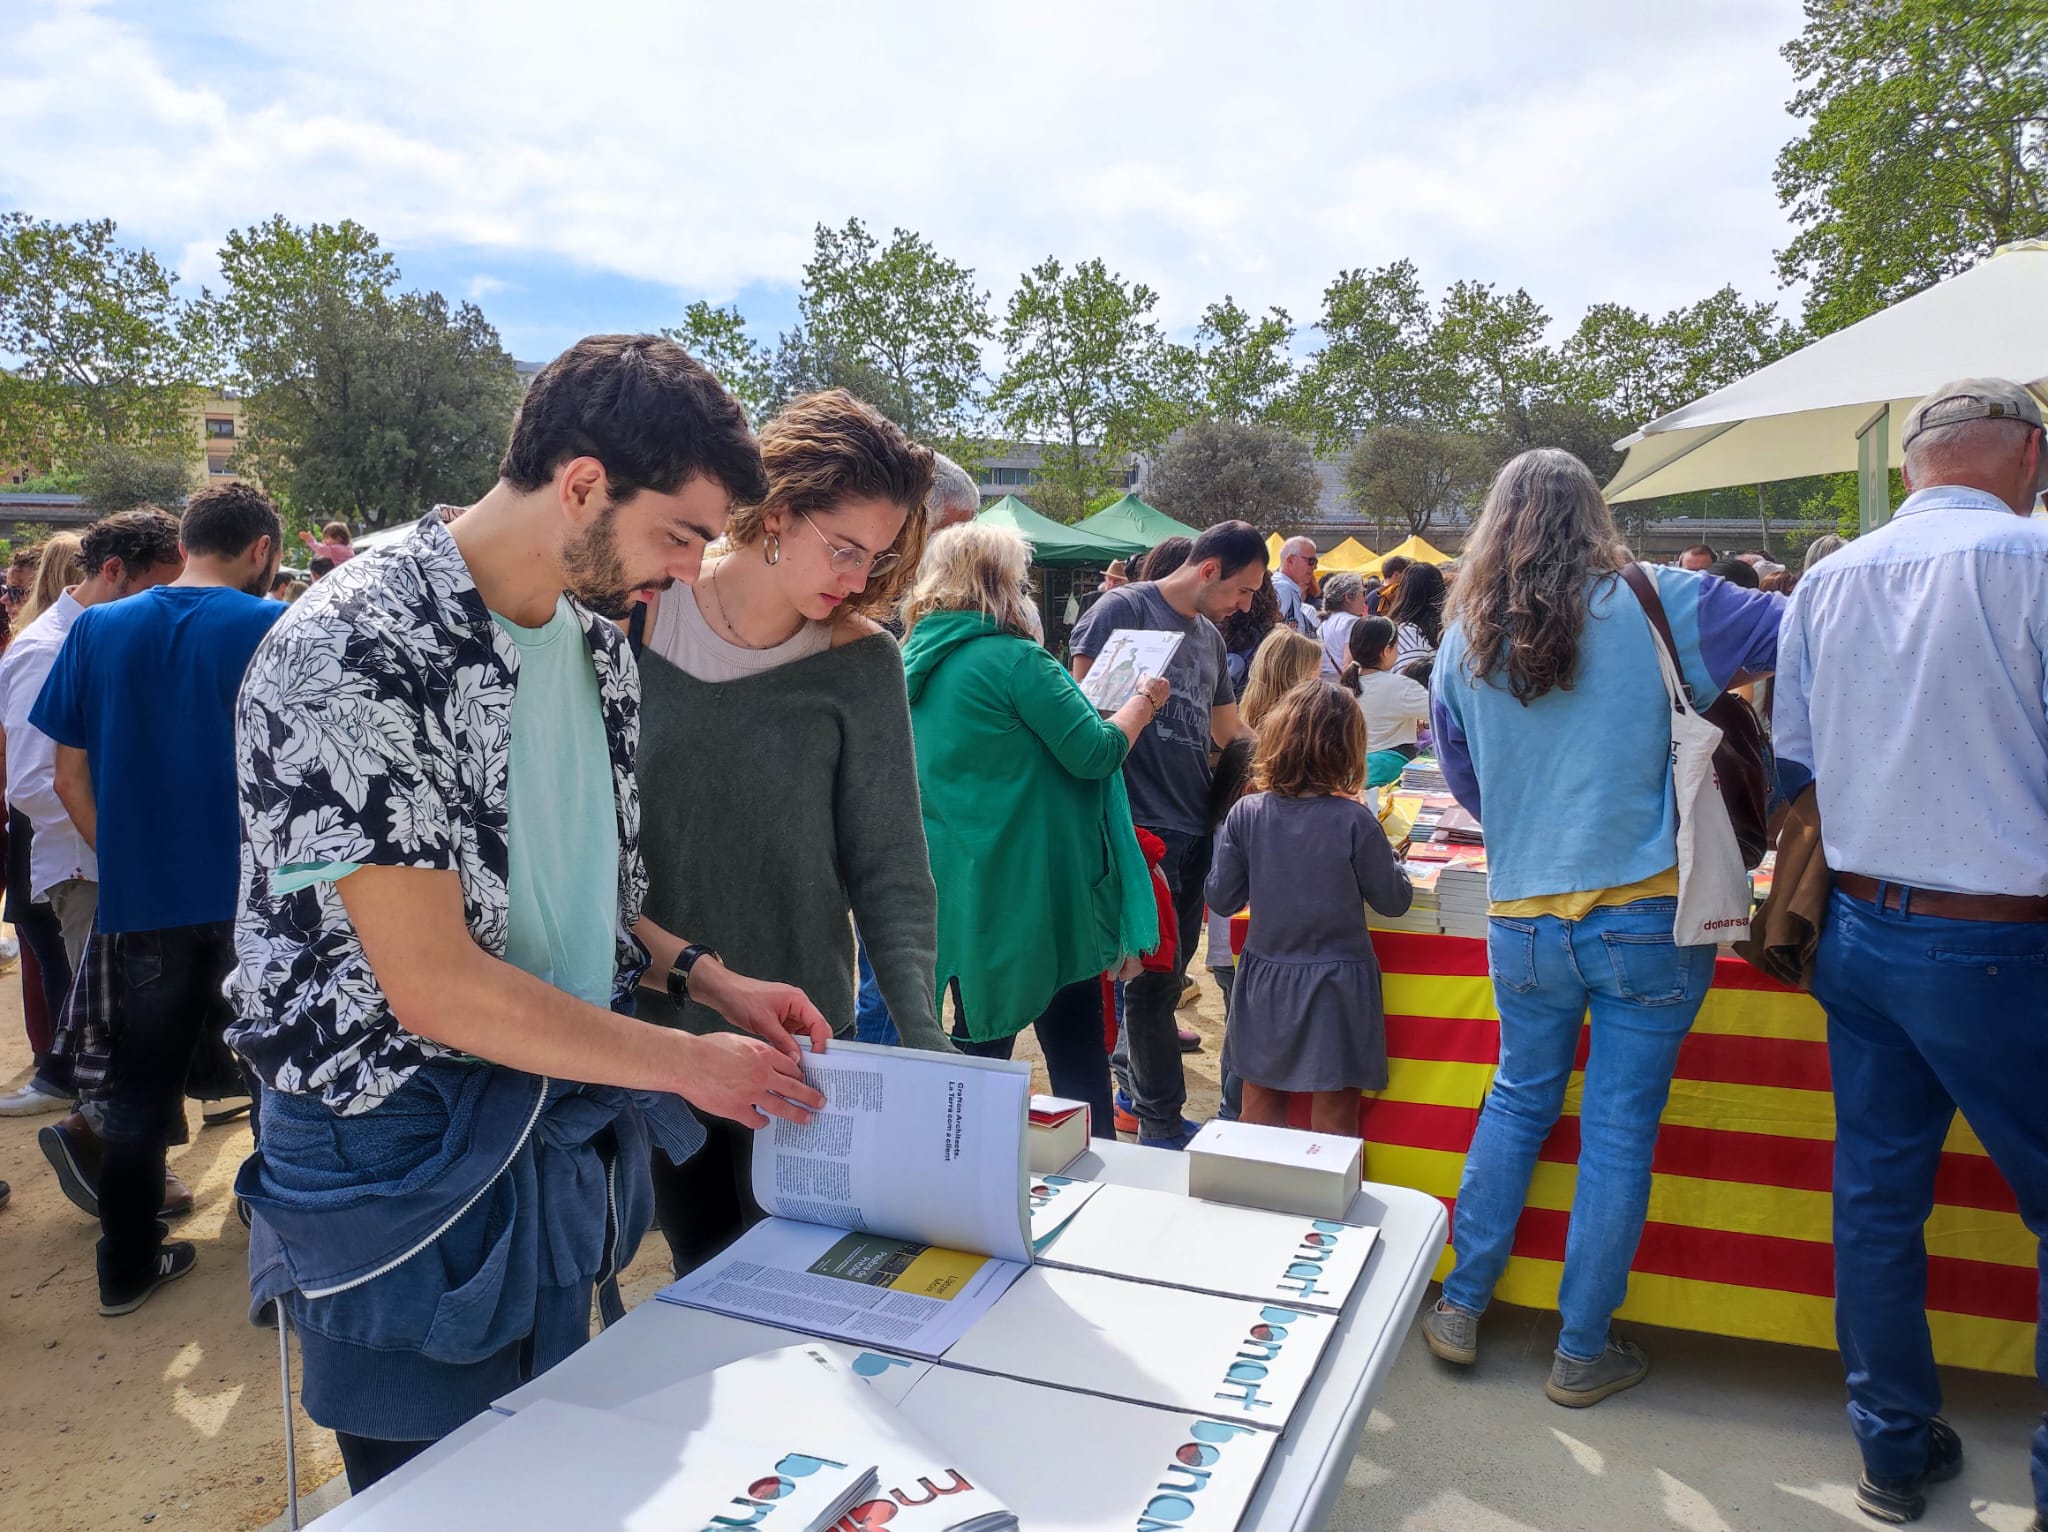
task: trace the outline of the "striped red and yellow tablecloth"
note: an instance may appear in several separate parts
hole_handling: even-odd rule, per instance
[[[1833,1348],[1830,1190],[1834,1117],[1822,1011],[1809,996],[1783,988],[1739,960],[1724,957],[1695,1027],[1683,1045],[1654,1160],[1650,1211],[1621,1317],[1696,1331]],[[1482,939],[1375,932],[1372,937],[1383,968],[1390,1068],[1388,1089],[1363,1098],[1367,1178],[1422,1189],[1454,1205],[1462,1164],[1498,1059],[1498,1025]],[[1948,1364],[2031,1376],[2037,1301],[2036,1243],[2017,1216],[2013,1193],[1959,1115],[1947,1141],[1926,1236],[1930,1259],[1928,1307],[1937,1358]],[[1512,1304],[1555,1307],[1575,1176],[1582,1074],[1574,1073],[1559,1124],[1544,1147],[1498,1297]]]

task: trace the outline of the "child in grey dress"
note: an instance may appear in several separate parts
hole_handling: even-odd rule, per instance
[[[1308,1094],[1310,1125],[1315,1131],[1359,1136],[1359,1091],[1385,1088],[1387,1067],[1380,970],[1366,929],[1364,903],[1390,918],[1408,910],[1412,889],[1377,818],[1356,797],[1367,777],[1367,726],[1354,698],[1326,680],[1310,680],[1286,695],[1260,727],[1251,792],[1231,809],[1218,835],[1205,895],[1212,910],[1231,913],[1250,905],[1250,926],[1234,984],[1223,1064],[1244,1081],[1243,1121],[1285,1126],[1290,1095]]]

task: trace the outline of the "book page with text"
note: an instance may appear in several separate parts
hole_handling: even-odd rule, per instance
[[[1030,1068],[1023,1063],[834,1041],[826,1052],[803,1054],[804,1079],[826,1096],[826,1106],[803,1125],[777,1119],[755,1132],[752,1189],[762,1208],[774,1216],[1029,1263],[1031,1254],[1025,1189]]]

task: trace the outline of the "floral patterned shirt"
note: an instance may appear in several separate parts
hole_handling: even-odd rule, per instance
[[[225,988],[237,1016],[228,1039],[270,1088],[316,1095],[342,1115],[368,1112],[401,1086],[421,1063],[450,1050],[406,1030],[387,1004],[332,879],[289,877],[287,871],[340,863],[457,871],[469,933],[486,952],[503,957],[508,933],[510,721],[519,664],[518,648],[491,617],[445,524],[443,510],[402,540],[361,554],[312,587],[271,630],[251,662],[239,696],[236,723],[242,850],[235,970]],[[594,661],[613,780],[619,864],[615,1008],[625,1009],[649,957],[632,933],[646,896],[634,762],[639,730],[639,678],[618,628],[578,606]]]

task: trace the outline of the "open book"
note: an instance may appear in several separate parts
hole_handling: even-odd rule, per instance
[[[1164,677],[1168,664],[1182,639],[1179,633],[1152,630],[1120,629],[1113,631],[1098,654],[1081,686],[1084,695],[1103,713],[1114,713],[1130,700],[1144,676]]]
[[[803,1054],[804,1078],[826,1097],[826,1106],[801,1125],[777,1119],[754,1135],[753,1195],[772,1216],[696,1271],[661,1291],[664,1300],[838,1340],[936,1359],[997,1300],[1032,1260],[1026,1181],[1030,1067],[1025,1063],[834,1042],[827,1052]]]

